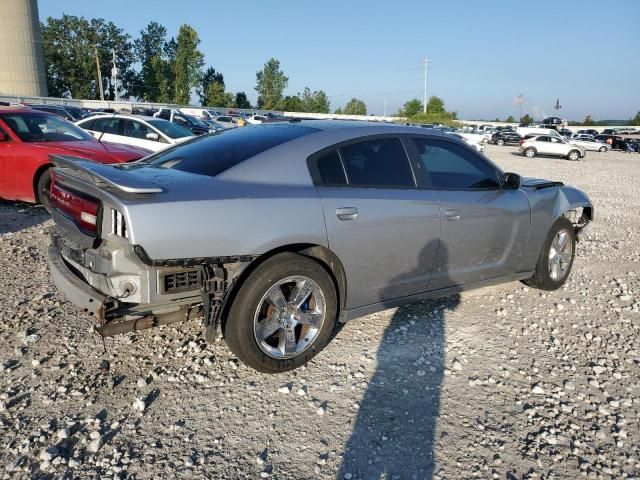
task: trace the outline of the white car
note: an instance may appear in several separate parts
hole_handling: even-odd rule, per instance
[[[188,140],[194,136],[190,130],[182,126],[160,118],[119,114],[90,116],[75,123],[86,130],[99,140],[104,142],[138,146],[153,151],[160,151],[172,145]]]
[[[465,137],[465,134],[453,132],[446,132],[450,135],[462,140],[469,145],[479,152],[484,152],[485,148],[482,142],[477,142],[469,139]]]
[[[594,151],[605,152],[609,151],[611,147],[608,144],[599,142],[594,139],[587,139],[581,138],[573,137],[568,140],[571,144],[579,146],[583,148],[588,151]]]
[[[520,145],[519,149],[527,158],[532,158],[538,155],[553,156],[563,157],[575,161],[585,156],[585,149],[580,146],[572,144],[560,136],[540,135],[523,141]]]
[[[246,120],[247,122],[251,124],[261,124],[268,120],[267,116],[257,114],[249,116]]]

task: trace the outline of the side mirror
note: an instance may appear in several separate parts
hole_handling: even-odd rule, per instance
[[[159,136],[158,134],[154,132],[151,132],[146,134],[146,139],[149,140],[153,141],[157,141],[159,140]]]
[[[0,131],[0,142],[3,142],[8,141],[8,138],[6,134],[2,131]]]
[[[521,184],[521,176],[515,173],[510,173],[508,172],[503,174],[502,181],[502,187],[506,190],[516,190],[520,188]]]

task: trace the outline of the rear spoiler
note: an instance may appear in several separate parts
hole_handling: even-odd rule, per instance
[[[126,169],[115,168],[111,165],[103,164],[82,158],[66,155],[60,155],[52,154],[49,157],[54,166],[63,170],[70,170],[81,172],[91,178],[92,181],[97,184],[102,184],[130,194],[138,194],[159,193],[164,192],[162,188],[150,182],[142,181],[129,173]]]

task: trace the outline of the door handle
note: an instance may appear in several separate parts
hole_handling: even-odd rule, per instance
[[[461,219],[460,218],[460,211],[458,210],[445,210],[445,215],[449,221],[453,221]]]
[[[336,209],[336,216],[341,220],[352,220],[356,218],[358,214],[358,209],[355,207],[341,207]]]

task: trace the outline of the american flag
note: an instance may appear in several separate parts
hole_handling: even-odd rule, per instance
[[[521,105],[524,103],[524,99],[523,94],[521,94],[519,95],[513,99],[513,104],[516,105]]]

